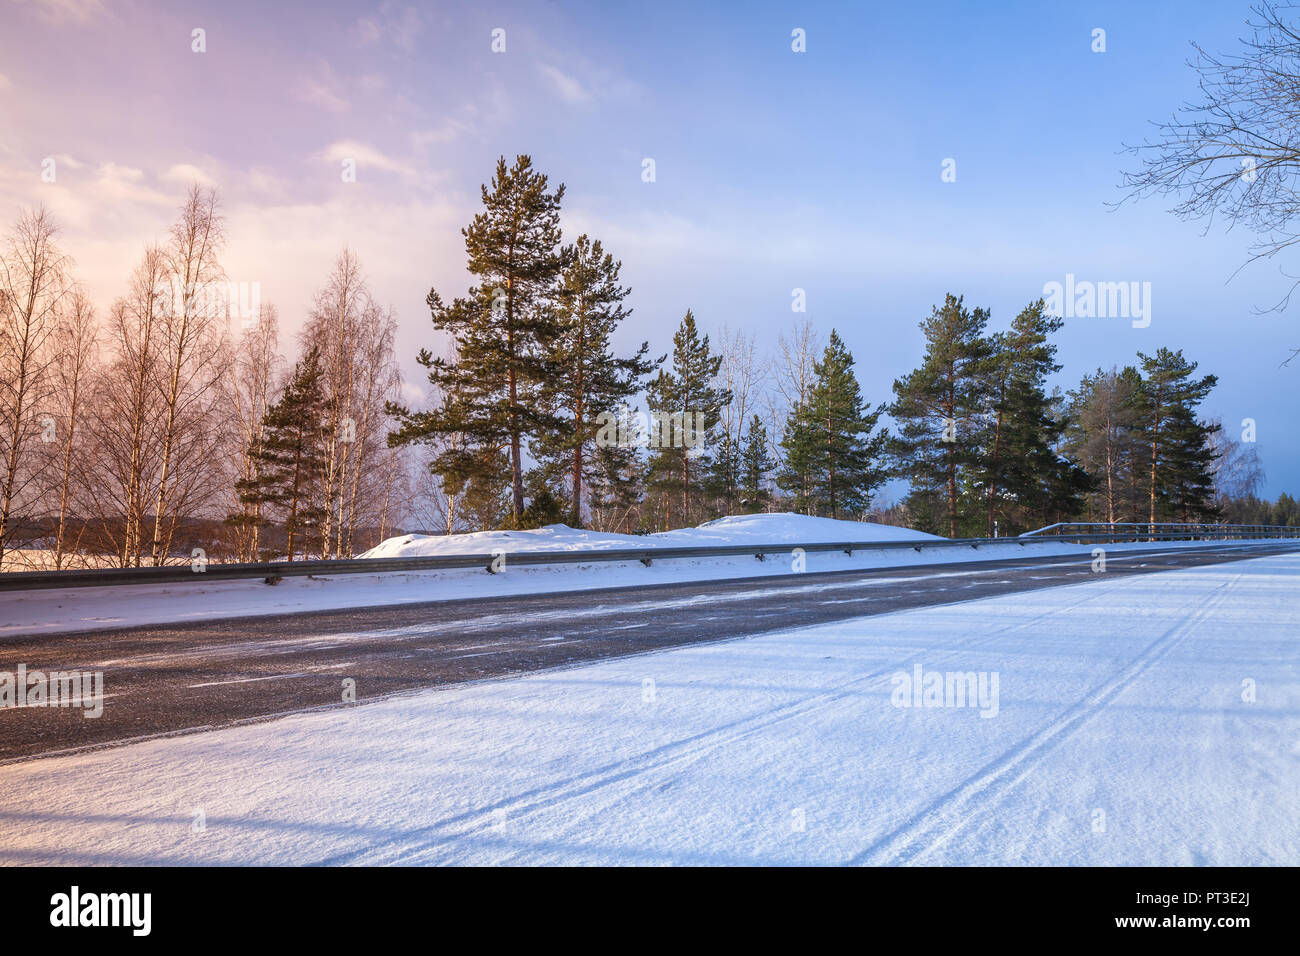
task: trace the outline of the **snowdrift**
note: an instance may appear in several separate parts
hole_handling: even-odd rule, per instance
[[[509,552],[606,550],[610,549],[768,544],[863,543],[940,539],[934,535],[903,528],[870,523],[814,517],[789,513],[727,516],[695,527],[647,535],[630,535],[579,530],[560,523],[525,531],[491,531],[452,535],[406,535],[388,539],[359,556],[363,558],[386,558],[491,553],[498,548]]]

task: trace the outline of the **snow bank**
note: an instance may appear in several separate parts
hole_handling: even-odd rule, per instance
[[[560,523],[525,531],[492,531],[453,535],[407,535],[388,539],[359,556],[363,558],[387,558],[491,553],[499,549],[509,553],[541,551],[567,551],[752,544],[873,543],[912,540],[939,540],[936,536],[909,529],[871,523],[814,517],[789,513],[774,513],[723,517],[696,527],[646,535],[630,535],[579,530]]]
[[[781,543],[797,544],[818,543],[869,543],[916,540],[940,540],[937,536],[905,528],[866,522],[840,520],[787,513],[775,513],[723,517],[692,529],[683,529],[647,536],[668,546]]]

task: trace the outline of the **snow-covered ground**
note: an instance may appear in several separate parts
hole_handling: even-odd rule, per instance
[[[274,587],[257,580],[204,582],[198,574],[194,583],[0,592],[0,633],[50,633],[284,613],[684,582],[697,582],[790,574],[794,568],[793,557],[758,562],[753,556],[655,561],[649,568],[637,562],[601,562],[529,567],[511,565],[508,556],[528,551],[666,547],[718,544],[802,544],[835,542],[871,544],[886,541],[944,541],[920,532],[874,524],[781,514],[724,518],[696,528],[645,536],[608,535],[555,526],[531,531],[478,533],[452,536],[406,536],[390,539],[366,554],[373,557],[505,553],[503,573],[489,574],[479,569],[285,578]],[[1006,544],[966,548],[861,550],[850,556],[839,552],[807,553],[802,566],[808,572],[861,570],[1018,557],[1086,556],[1093,547],[1039,540],[1023,547],[1008,538]],[[1111,544],[1107,550],[1168,550],[1198,543]]]
[[[727,516],[699,526],[646,535],[631,535],[580,530],[560,524],[524,531],[491,531],[452,535],[408,535],[389,538],[360,557],[389,558],[492,553],[499,549],[511,553],[542,551],[571,551],[697,547],[749,544],[872,543],[896,541],[942,540],[937,536],[901,527],[784,513]]]
[[[1086,583],[677,649],[507,680],[459,686],[224,730],[0,767],[0,863],[171,863],[1094,864],[1293,864],[1300,855],[1300,554],[1146,575],[1090,578]],[[899,676],[969,671],[990,678],[980,706],[904,707]]]

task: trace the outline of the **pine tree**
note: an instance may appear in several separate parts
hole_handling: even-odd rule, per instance
[[[880,463],[888,440],[883,432],[873,434],[883,408],[870,411],[863,406],[859,385],[853,372],[854,359],[834,329],[820,361],[814,363],[814,381],[806,404],[794,410],[781,443],[786,452],[785,481],[794,483],[802,474],[807,476],[807,493],[799,496],[799,507],[812,514],[859,516],[868,509],[871,493],[885,480],[886,474]]]
[[[709,468],[703,484],[714,512],[725,515],[733,513],[739,505],[741,497],[741,475],[743,443],[729,434],[724,426],[718,429],[709,463]]]
[[[528,472],[524,481],[529,503],[518,526],[525,529],[537,528],[562,523],[566,519],[570,504],[566,497],[552,490],[544,470],[539,468],[534,468]]]
[[[549,193],[547,176],[534,171],[529,156],[520,154],[511,168],[501,156],[490,188],[482,186],[483,211],[463,231],[470,272],[481,280],[468,296],[445,304],[435,289],[426,298],[435,330],[450,334],[455,352],[451,359],[435,358],[424,348],[416,360],[429,371],[429,381],[444,398],[442,406],[425,413],[390,404],[388,410],[402,425],[389,439],[394,445],[429,440],[436,435],[453,433],[463,436],[463,450],[442,453],[432,466],[450,484],[492,486],[497,449],[507,454],[512,522],[521,523],[525,507],[523,448],[528,437],[559,428],[559,423],[542,401],[544,386],[556,376],[546,348],[560,333],[559,318],[549,299],[562,266],[559,214],[564,185]]]
[[[984,415],[987,365],[991,350],[984,333],[989,315],[986,309],[967,310],[961,298],[948,294],[942,307],[938,307],[919,325],[926,338],[926,354],[920,367],[894,383],[895,400],[888,411],[901,426],[901,433],[891,446],[898,474],[909,478],[912,488],[907,504],[914,513],[939,507],[949,536],[956,537],[963,514],[961,488],[986,444]]]
[[[637,447],[614,444],[601,444],[596,447],[593,456],[593,469],[589,476],[589,503],[594,525],[599,530],[632,533],[636,515],[645,489],[646,469]]]
[[[674,337],[671,369],[661,369],[646,391],[652,419],[649,482],[651,490],[664,496],[663,519],[667,528],[672,526],[674,504],[680,504],[680,518],[684,526],[689,526],[696,511],[702,477],[708,474],[712,454],[709,446],[716,439],[721,407],[731,400],[730,392],[713,385],[721,364],[721,357],[711,354],[708,335],[700,336],[693,313],[688,309]]]
[[[740,488],[746,510],[752,513],[762,511],[770,500],[772,494],[766,486],[775,461],[770,452],[768,433],[759,416],[755,414],[751,419],[746,433],[744,446],[740,456]]]
[[[1186,361],[1181,350],[1175,351],[1161,347],[1154,356],[1138,353],[1144,375],[1139,392],[1140,431],[1146,448],[1148,520],[1152,523],[1167,517],[1187,520],[1216,518],[1213,502],[1213,466],[1215,455],[1209,439],[1217,427],[1200,422],[1196,417],[1196,408],[1217,383],[1215,375],[1192,379],[1198,363]]]
[[[640,391],[645,379],[664,358],[653,361],[647,358],[649,344],[643,342],[635,354],[624,359],[613,355],[612,338],[620,323],[632,313],[622,305],[630,290],[619,285],[620,262],[604,251],[600,240],[591,241],[585,233],[563,252],[564,265],[554,299],[558,315],[557,332],[546,345],[546,362],[553,371],[545,386],[542,399],[560,420],[560,427],[539,436],[530,447],[548,480],[562,480],[562,493],[568,502],[568,523],[581,528],[584,494],[599,469],[593,454],[604,416],[617,416],[619,408]]]
[[[1144,401],[1141,373],[1136,366],[1126,366],[1120,373],[1125,388],[1129,390],[1130,409],[1133,417],[1129,435],[1128,466],[1124,484],[1125,513],[1128,521],[1139,522],[1147,519],[1147,505],[1145,472],[1147,455],[1146,440],[1141,427],[1142,409]]]
[[[236,483],[242,509],[226,520],[242,525],[252,520],[264,521],[268,507],[283,511],[287,539],[286,550],[288,560],[294,560],[296,538],[307,535],[324,517],[324,505],[320,495],[320,477],[324,454],[324,424],[327,414],[319,347],[311,347],[297,363],[281,397],[267,411],[263,419],[260,439],[252,454],[257,466],[252,476]]]
[[[1267,523],[1289,527],[1300,525],[1300,502],[1285,492],[1279,495],[1271,510]]]
[[[1048,411],[1049,400],[1043,389],[1047,376],[1061,369],[1055,358],[1056,346],[1047,339],[1062,327],[1063,319],[1048,314],[1042,298],[1023,309],[1015,318],[1009,331],[995,334],[989,339],[990,355],[986,365],[988,408],[987,443],[973,469],[973,483],[980,489],[985,501],[985,534],[993,535],[999,519],[1015,528],[1020,522],[1012,512],[1033,510],[1057,475],[1059,464],[1049,448],[1060,428]]]
[[[1011,531],[1023,531],[1027,518],[1038,526],[1077,519],[1083,512],[1085,496],[1094,489],[1093,479],[1070,455],[1065,433],[1070,421],[1066,396],[1057,388],[1046,398],[1038,428],[1034,430],[1031,442],[1018,441],[1013,431],[1010,447],[1031,449],[1024,455],[1025,466],[1013,470],[1010,492],[1021,500]],[[1035,399],[1034,407],[1040,407]]]
[[[969,471],[968,483],[973,496],[982,499],[983,519],[978,526],[971,520],[970,530],[989,535],[1023,530],[1030,524],[1040,524],[1075,516],[1083,506],[1082,496],[1091,484],[1087,475],[1067,454],[1070,446],[1063,440],[1068,412],[1062,395],[1046,393],[1046,377],[1060,370],[1050,336],[1061,328],[1063,320],[1047,313],[1043,299],[1031,303],[1016,316],[1009,330],[989,337],[990,354],[985,365],[986,424],[984,445]]]

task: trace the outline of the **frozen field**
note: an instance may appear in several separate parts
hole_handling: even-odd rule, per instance
[[[0,766],[0,861],[8,863],[129,863],[1142,864],[1295,864],[1300,848],[1300,554],[1155,574],[1091,579],[1085,584],[891,614],[470,685],[91,753]],[[919,665],[923,674],[975,673],[989,694],[974,706],[932,706],[900,690]]]

